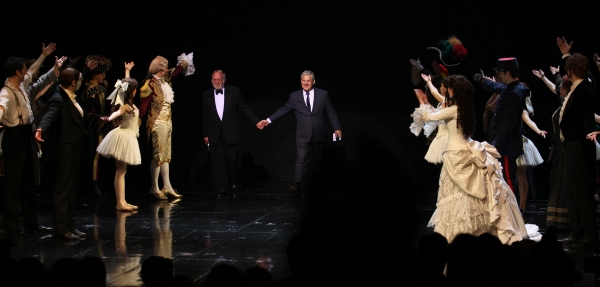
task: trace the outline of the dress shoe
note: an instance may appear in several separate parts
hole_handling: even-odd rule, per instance
[[[176,190],[177,189],[168,189],[164,188],[160,191],[165,195],[174,198],[181,198],[182,196],[182,195],[177,193]]]
[[[156,191],[152,189],[150,189],[149,192],[151,195],[158,199],[162,200],[166,200],[168,198],[160,191]]]
[[[76,229],[72,229],[71,232],[72,233],[80,237],[86,237],[86,233],[80,231]]]
[[[61,235],[57,235],[56,237],[63,240],[79,240],[80,238],[79,236],[71,232],[66,232],[66,233]]]
[[[28,232],[46,232],[48,233],[53,231],[54,230],[50,227],[46,227],[42,225],[38,225],[37,227],[31,228],[26,228],[25,231]]]

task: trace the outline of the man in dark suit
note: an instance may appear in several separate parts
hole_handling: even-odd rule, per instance
[[[564,165],[560,167],[560,190],[566,196],[571,228],[570,236],[562,240],[563,244],[571,244],[570,248],[589,247],[599,241],[595,211],[596,205],[594,197],[595,189],[595,150],[594,141],[596,128],[594,118],[596,104],[593,85],[588,78],[589,66],[589,60],[583,55],[576,53],[568,57],[565,67],[568,77],[573,84],[570,91],[565,98],[559,113],[560,138],[562,142]]]
[[[296,133],[297,159],[295,164],[294,183],[290,190],[301,194],[305,194],[310,185],[307,181],[307,177],[313,179],[319,176],[324,145],[328,136],[326,131],[325,122],[326,115],[333,127],[336,138],[341,141],[342,135],[341,126],[334,108],[332,104],[327,91],[317,88],[313,88],[315,81],[314,73],[306,69],[301,75],[301,89],[291,93],[288,102],[275,112],[268,118],[258,123],[265,126],[279,119],[289,112],[294,110],[297,122]],[[307,166],[311,157],[313,161],[314,173],[308,177],[306,174]]]
[[[482,88],[487,91],[499,94],[499,95],[490,126],[490,132],[487,141],[493,145],[502,156],[501,161],[503,168],[503,175],[513,192],[518,195],[518,188],[516,176],[517,165],[516,161],[519,156],[523,154],[522,127],[522,114],[525,107],[525,99],[530,94],[528,88],[522,85],[519,79],[519,65],[517,59],[512,57],[498,59],[497,66],[494,70],[496,72],[495,81],[489,78],[485,78],[481,79]]]
[[[255,124],[259,129],[263,128],[260,121],[246,103],[237,87],[229,85],[224,85],[226,80],[224,71],[217,70],[213,72],[211,80],[213,88],[205,90],[202,95],[203,117],[203,128],[204,142],[210,148],[211,160],[215,181],[215,189],[217,189],[219,196],[224,196],[228,194],[236,188],[236,179],[237,159],[239,151],[239,144],[241,140],[240,125],[238,111],[242,111],[251,122]]]
[[[59,80],[59,85],[47,104],[47,109],[38,126],[35,137],[37,141],[43,142],[42,132],[52,136],[51,147],[52,158],[50,164],[54,166],[55,177],[52,199],[55,236],[62,239],[81,239],[87,235],[77,230],[74,225],[74,201],[78,186],[79,179],[80,161],[85,133],[84,128],[83,111],[76,99],[76,93],[81,83],[79,70],[72,68],[67,68],[60,73]]]

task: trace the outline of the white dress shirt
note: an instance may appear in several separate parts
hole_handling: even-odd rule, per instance
[[[6,79],[4,87],[0,90],[0,105],[4,107],[4,113],[0,119],[3,124],[8,127],[14,127],[20,124],[27,125],[33,123],[34,117],[29,99],[29,91],[27,87],[32,83],[32,75],[28,71],[23,80],[18,87],[15,87]],[[19,117],[19,112],[21,115],[21,120]],[[16,105],[18,101],[19,106]]]
[[[221,120],[223,119],[224,103],[224,99],[225,89],[224,87],[220,89],[224,92],[223,93],[217,94],[215,89],[214,94],[215,103],[217,111],[217,112]]]
[[[65,89],[61,86],[61,87],[68,95],[75,106],[78,110],[82,117],[83,117],[83,111],[81,107],[77,101],[76,102],[75,98],[77,95],[69,90]]]

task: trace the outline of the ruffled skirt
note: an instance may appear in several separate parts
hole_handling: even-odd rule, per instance
[[[109,132],[98,146],[96,150],[99,154],[107,158],[113,158],[126,163],[129,165],[141,165],[141,155],[135,131],[130,129],[122,129],[118,127]]]
[[[540,165],[544,161],[535,145],[527,137],[523,136],[522,138],[523,142],[523,149],[524,153],[517,158],[517,166],[535,166]]]

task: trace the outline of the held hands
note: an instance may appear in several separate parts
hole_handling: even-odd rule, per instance
[[[256,125],[257,128],[261,130],[269,124],[269,123],[266,119],[264,120],[259,121]]]
[[[560,65],[557,67],[550,66],[550,70],[553,75],[560,72]]]
[[[44,140],[42,138],[42,130],[38,128],[39,129],[36,129],[35,137],[36,141],[40,142],[44,142]]]
[[[537,77],[541,79],[543,79],[544,75],[544,73],[541,69],[539,70],[532,70],[532,73]]]
[[[571,42],[567,44],[565,37],[557,37],[556,41],[562,55],[570,53],[571,48],[573,43],[571,40]]]
[[[46,57],[53,53],[56,49],[56,45],[55,43],[51,43],[47,46],[46,47],[44,43],[42,43],[42,54],[45,58]]]
[[[101,116],[103,117],[100,117],[100,121],[101,120],[105,122],[108,122],[109,121],[109,117],[105,116]]]

